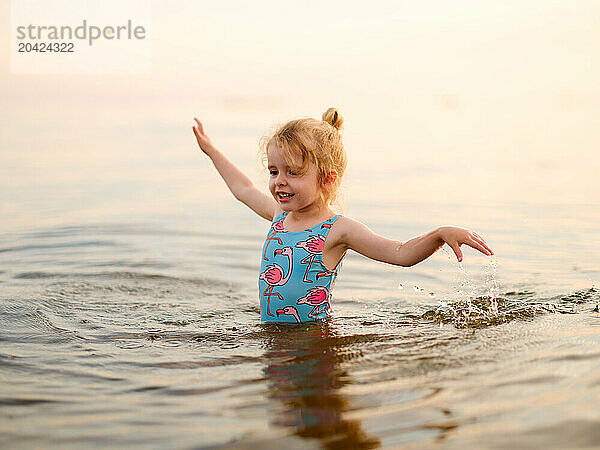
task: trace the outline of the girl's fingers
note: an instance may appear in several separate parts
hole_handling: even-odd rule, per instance
[[[462,252],[460,249],[459,245],[456,243],[452,244],[449,243],[447,244],[451,247],[455,254],[457,258],[458,262],[462,262],[463,256]]]
[[[484,254],[490,256],[494,253],[490,249],[485,246],[474,240],[469,241],[471,242],[466,242],[466,244],[477,250],[478,250]]]
[[[199,132],[203,134],[204,132],[202,123],[196,118],[194,118],[194,119],[198,125],[198,128]]]
[[[473,232],[474,235],[478,238],[477,240],[490,251],[491,251],[493,255],[493,253],[492,249],[491,249],[483,238],[482,236],[481,236],[477,233]]]
[[[488,245],[482,237],[475,233],[474,232],[475,237],[474,241],[478,243],[481,245],[492,254],[493,254],[493,251]]]
[[[202,146],[201,138],[197,129],[195,128],[197,127],[193,127],[193,130],[198,143],[198,146],[199,144],[201,148]]]
[[[456,241],[452,239],[448,239],[446,242],[453,250],[459,262],[463,261],[463,255],[460,247],[463,243],[482,253],[488,256],[494,255],[494,253],[481,236],[476,233],[472,232],[467,232]]]
[[[489,252],[493,255],[493,252],[482,237],[477,233],[472,231],[469,231],[465,239],[466,239],[465,243],[469,243],[466,241],[471,241],[476,243],[482,246]]]

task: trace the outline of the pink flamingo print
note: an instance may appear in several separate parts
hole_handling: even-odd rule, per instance
[[[316,279],[319,279],[320,277],[333,275],[337,276],[338,275],[337,272],[336,272],[332,270],[328,270],[324,272],[320,272],[316,274]]]
[[[315,259],[317,255],[322,254],[325,238],[321,235],[316,236],[311,236],[305,241],[301,241],[296,244],[296,247],[301,248],[307,251],[309,255],[301,260],[300,263],[308,264],[304,276],[303,281],[312,283],[312,281],[307,278],[309,270]]]
[[[289,260],[289,269],[287,274],[284,278],[284,271],[282,267],[275,263],[266,267],[264,272],[260,274],[259,278],[265,281],[269,285],[263,294],[268,297],[267,310],[267,314],[273,317],[276,317],[269,311],[270,299],[271,296],[278,296],[283,301],[283,297],[277,293],[272,293],[273,287],[283,285],[287,282],[291,275],[293,262],[292,257],[293,249],[290,247],[285,247],[282,249],[276,249],[273,255],[280,254],[287,256]]]
[[[330,295],[326,287],[317,287],[315,288],[309,289],[307,295],[297,300],[297,305],[303,304],[307,304],[314,307],[307,317],[312,317],[322,312],[331,310],[329,299]],[[325,303],[325,307],[320,311],[317,310]]]
[[[282,309],[278,309],[276,312],[278,317],[280,314],[285,315],[291,315],[295,318],[298,323],[301,323],[297,309],[293,306],[287,306]]]
[[[330,229],[332,225],[331,223],[325,223],[321,225],[321,229],[325,228]],[[303,231],[305,231],[312,232],[312,228],[308,228]]]
[[[266,256],[267,249],[269,245],[271,240],[276,240],[281,246],[282,244],[282,240],[274,236],[279,232],[284,232],[286,231],[283,226],[283,222],[284,220],[282,217],[282,219],[274,223],[273,226],[274,231],[270,234],[267,237],[265,243],[265,248],[263,254],[263,259],[265,260],[269,260]]]

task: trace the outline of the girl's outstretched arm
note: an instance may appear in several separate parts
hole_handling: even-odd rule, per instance
[[[192,127],[201,150],[210,157],[215,167],[236,199],[237,199],[245,204],[260,216],[270,221],[273,219],[277,208],[277,203],[273,198],[256,188],[250,179],[222,153],[215,147],[203,129],[203,125],[199,120],[195,118],[197,126]]]
[[[342,246],[353,250],[367,257],[375,260],[408,267],[417,264],[430,256],[446,243],[452,248],[459,262],[464,258],[460,246],[465,244],[489,256],[494,253],[481,236],[468,230],[456,227],[441,227],[424,235],[412,239],[404,243],[385,238],[372,232],[369,228],[359,222],[345,217],[339,229],[339,241]]]

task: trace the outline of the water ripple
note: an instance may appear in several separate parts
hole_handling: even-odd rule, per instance
[[[122,245],[113,241],[82,241],[80,242],[71,242],[51,244],[44,244],[26,245],[16,246],[12,247],[0,248],[0,253],[11,252],[17,252],[29,250],[43,250],[65,248],[87,247],[100,246],[98,247],[109,246],[118,246]]]

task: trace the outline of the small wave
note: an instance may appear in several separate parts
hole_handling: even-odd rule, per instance
[[[25,272],[14,275],[13,278],[18,279],[37,279],[48,278],[65,277],[68,275],[66,274],[62,274],[42,272]]]
[[[55,244],[47,244],[25,245],[1,248],[0,249],[0,253],[13,252],[23,251],[30,250],[44,250],[48,249],[69,248],[81,247],[96,246],[117,246],[121,245],[112,241],[84,241],[82,242],[59,243]]]
[[[566,362],[573,361],[586,361],[598,359],[600,358],[600,353],[597,352],[595,353],[570,354],[557,357],[550,359],[550,361],[568,361]]]
[[[98,234],[102,233],[111,234],[133,233],[138,234],[159,234],[162,230],[148,228],[143,226],[137,226],[129,224],[118,224],[112,225],[109,224],[105,225],[89,225],[71,226],[57,227],[27,232],[23,233],[24,236],[30,238],[40,238],[71,237],[77,235],[89,233],[94,233]]]
[[[508,292],[498,297],[483,296],[451,303],[443,303],[435,309],[425,312],[420,318],[442,324],[451,324],[459,328],[482,328],[507,323],[514,320],[530,320],[542,314],[552,313],[575,314],[579,312],[578,305],[593,303],[595,307],[594,311],[598,311],[600,299],[600,290],[593,288],[587,290],[577,291],[570,294],[557,296],[544,300],[533,300],[534,293],[530,291],[519,292],[515,291]]]
[[[194,361],[168,361],[156,362],[148,364],[149,367],[172,368],[187,368],[210,367],[238,366],[242,364],[253,363],[260,363],[264,362],[264,358],[260,357],[240,355],[233,355],[235,356],[223,357],[217,357]]]
[[[139,261],[141,262],[122,260],[114,260],[110,261],[89,263],[81,266],[86,267],[124,267],[141,268],[168,269],[172,267],[171,264],[154,261]]]
[[[131,393],[146,392],[159,390],[165,388],[165,386],[157,385],[152,385],[148,386],[145,386],[128,390],[124,392]]]
[[[124,332],[115,334],[99,335],[95,339],[99,341],[128,342],[134,342],[138,345],[144,345],[144,341],[149,341],[155,344],[172,347],[180,346],[187,343],[194,344],[207,344],[214,348],[225,348],[229,349],[238,347],[242,345],[241,340],[245,338],[244,334],[238,333],[237,327],[234,327],[222,330],[215,330],[215,332],[204,333],[192,332],[186,333],[161,330],[154,330],[135,332]]]
[[[17,300],[7,299],[4,304],[0,307],[0,325],[5,325],[0,328],[4,331],[17,331],[34,330],[49,336],[52,335],[74,335],[74,331],[62,328],[55,325],[49,315],[39,307],[33,305],[35,300]]]
[[[7,406],[25,406],[42,404],[51,403],[64,403],[63,401],[53,400],[48,399],[28,398],[0,398],[0,405]]]
[[[122,224],[109,224],[87,225],[58,227],[31,231],[15,234],[21,237],[37,239],[80,236],[88,234],[105,235],[122,235],[126,234],[133,235],[159,236],[163,237],[169,235],[180,237],[219,238],[229,241],[232,239],[237,239],[241,242],[253,242],[263,237],[262,234],[237,232],[239,233],[217,233],[205,231],[199,231],[169,228],[157,226],[154,224],[134,224],[124,223]]]
[[[13,279],[32,279],[55,278],[111,278],[120,279],[141,280],[139,281],[149,280],[178,282],[183,282],[203,286],[214,287],[219,286],[228,288],[232,286],[232,283],[210,278],[190,278],[176,277],[160,274],[125,271],[116,271],[112,272],[109,271],[105,272],[90,273],[78,272],[68,272],[64,273],[56,272],[24,272],[13,275]]]

